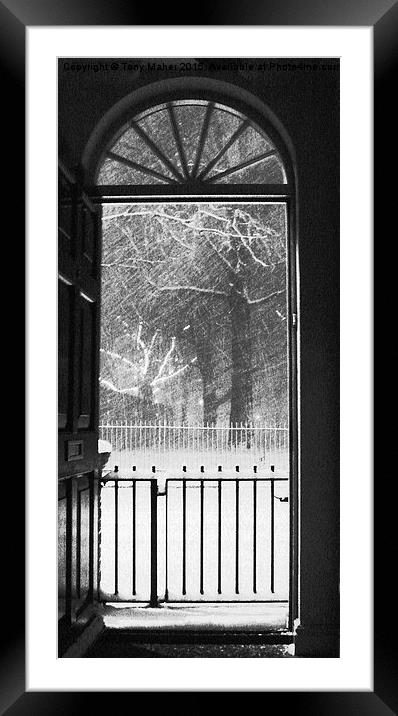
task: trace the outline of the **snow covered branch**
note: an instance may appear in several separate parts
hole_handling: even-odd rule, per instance
[[[171,341],[171,345],[164,358],[160,366],[158,371],[157,376],[156,375],[154,381],[155,383],[157,379],[160,379],[169,359],[174,351],[175,347],[175,343],[176,341],[175,337],[172,337]]]
[[[112,358],[117,359],[132,367],[135,367],[135,364],[123,356],[115,352],[102,348],[100,348],[100,352],[107,355]]]
[[[191,361],[170,374],[165,376],[155,378],[153,382],[152,381],[152,386],[156,386],[160,383],[163,383],[175,377],[183,372],[188,368],[189,368],[191,364],[195,363],[197,361],[197,357],[196,357],[191,360]]]
[[[104,379],[101,377],[98,379],[102,386],[113,392],[120,394],[138,395],[139,390],[137,386],[133,386],[126,388],[121,389],[114,385],[111,381]]]
[[[286,289],[284,287],[283,289],[273,292],[272,293],[257,299],[251,299],[247,298],[248,303],[252,305],[253,304],[258,304],[266,301],[269,300],[275,296],[285,293]]]
[[[157,287],[159,291],[189,291],[205,293],[219,295],[224,296],[228,296],[228,293],[219,290],[187,285],[174,285],[170,286]]]

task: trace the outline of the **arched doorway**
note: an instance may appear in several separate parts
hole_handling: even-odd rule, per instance
[[[109,309],[102,352],[102,388],[114,397],[110,412],[137,409],[133,437],[118,424],[113,434],[119,437],[119,452],[129,453],[127,471],[137,467],[137,431],[146,432],[142,445],[147,448],[148,428],[154,429],[158,445],[175,444],[177,426],[184,447],[191,421],[204,424],[192,441],[197,458],[203,448],[203,434],[218,451],[209,469],[204,458],[194,465],[203,474],[185,475],[180,483],[181,559],[179,599],[196,601],[189,587],[188,480],[197,491],[196,523],[199,576],[195,583],[200,601],[238,600],[273,601],[276,580],[275,507],[289,504],[287,591],[282,601],[289,601],[290,626],[297,615],[297,493],[296,268],[294,167],[287,141],[277,121],[254,98],[223,83],[192,79],[188,82],[175,80],[140,90],[111,110],[94,132],[84,156],[86,183],[91,184],[91,198],[103,206],[103,235],[107,277],[103,278],[103,294]],[[271,450],[271,426],[257,434],[254,416],[268,409],[272,390],[261,396],[261,372],[265,373],[275,344],[284,354],[283,366],[272,383],[273,397],[287,424],[286,459],[283,472]],[[129,536],[133,566],[127,577],[132,597],[137,597],[137,481],[128,473],[123,477],[130,490],[133,530]],[[180,384],[178,392],[165,396],[164,385],[188,375],[202,393],[202,412],[185,425],[183,416],[193,407],[183,403],[187,385]],[[223,499],[233,505],[235,522],[232,539],[225,538],[226,528],[219,520],[206,527],[206,488],[215,490],[214,515],[222,515]],[[269,503],[264,529],[269,530],[267,590],[259,590],[258,562],[261,557],[258,544],[266,539],[258,520],[262,500]],[[113,590],[107,598],[127,597],[120,583],[118,532],[113,532]],[[206,596],[206,533],[217,546],[217,558],[212,567],[213,590]],[[229,540],[234,578],[223,595],[224,572],[221,557]],[[129,297],[129,314],[133,305],[134,321],[114,309],[121,284]],[[228,345],[229,369],[208,353],[215,340]],[[120,517],[119,477],[114,474],[107,484],[112,487],[113,523]],[[250,502],[250,530],[246,556],[242,554],[242,512]],[[153,481],[143,475],[140,488],[146,483],[147,508],[154,517]],[[170,559],[166,525],[165,599],[170,600]],[[246,591],[242,590],[242,566],[250,553],[252,558]],[[227,398],[220,405],[220,377],[228,374]],[[180,402],[180,415],[167,419],[167,406]],[[147,576],[153,602],[160,583],[153,584],[153,570]],[[225,460],[233,453],[228,468],[240,473],[225,477]],[[219,431],[221,417],[229,423],[225,438]],[[274,424],[273,449],[280,438],[280,425]],[[271,336],[264,354],[260,349],[267,332]],[[289,485],[286,494],[277,494],[282,481]],[[163,402],[153,398],[156,389],[166,397]],[[156,411],[162,404],[164,414],[157,424]],[[253,355],[259,357],[260,367],[253,371]],[[150,306],[142,307],[151,290]],[[267,490],[261,497],[260,480]],[[233,488],[230,498],[224,498],[228,489]],[[208,323],[218,326],[209,331]]]

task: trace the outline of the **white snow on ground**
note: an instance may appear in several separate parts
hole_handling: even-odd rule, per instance
[[[114,446],[107,466],[113,469],[116,464],[120,473],[126,476],[131,476],[131,471],[134,465],[138,473],[150,472],[152,465],[156,466],[157,472],[164,472],[171,476],[182,471],[183,466],[187,466],[187,471],[197,473],[203,464],[206,474],[213,475],[221,464],[223,472],[234,472],[237,464],[241,473],[245,472],[245,476],[253,476],[253,466],[256,465],[259,472],[269,472],[272,465],[280,475],[288,473],[289,457],[288,450],[278,450],[266,452],[260,457],[249,450],[243,451],[241,447],[236,451],[230,449],[218,454],[204,451],[193,454],[192,451],[156,449],[124,450],[117,450]]]
[[[288,612],[288,604],[244,604],[164,605],[162,609],[139,606],[132,608],[120,603],[115,603],[104,606],[101,611],[105,626],[110,629],[160,629],[183,630],[188,628],[198,630],[214,630],[252,631],[264,630],[265,623],[268,631],[283,630],[287,628]]]

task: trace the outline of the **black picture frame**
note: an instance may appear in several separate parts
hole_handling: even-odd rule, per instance
[[[382,240],[386,220],[392,222],[386,207],[386,188],[397,150],[390,138],[394,136],[393,87],[397,81],[398,47],[398,2],[376,0],[337,0],[333,3],[310,0],[303,2],[269,0],[266,4],[244,2],[244,13],[238,4],[212,3],[210,9],[200,6],[200,25],[297,25],[372,26],[374,31],[375,163],[375,226]],[[25,227],[21,209],[24,199],[22,176],[24,163],[25,81],[25,29],[30,26],[65,25],[145,25],[151,14],[141,5],[121,0],[103,0],[95,3],[73,0],[8,0],[0,4],[0,44],[3,97],[7,98],[2,112],[4,146],[9,155],[4,164],[9,168],[3,175],[3,196],[14,217],[12,234],[20,239],[14,266],[20,267],[22,238]],[[1,519],[5,585],[1,591],[3,621],[0,666],[0,714],[76,714],[93,707],[94,692],[25,692],[24,565],[25,546],[24,535],[23,485],[15,467],[4,481],[4,505],[13,506],[12,535],[18,535],[10,550],[10,526]],[[394,595],[393,570],[384,564],[382,556],[394,542],[394,501],[385,495],[385,482],[375,487],[376,537],[375,541],[374,692],[304,692],[262,693],[266,706],[277,697],[279,705],[307,714],[341,714],[386,715],[398,710],[397,663],[392,617],[394,609],[393,601],[385,598]],[[176,5],[164,7],[157,12],[157,25],[178,25],[191,23],[182,10]],[[205,695],[186,694],[183,708],[198,708]],[[15,426],[21,423],[19,403],[15,398],[9,418]],[[393,282],[387,281],[383,302],[384,306],[393,305]],[[102,706],[114,707],[115,693],[101,693]],[[4,329],[11,336],[15,327],[10,315]],[[360,629],[353,611],[353,629]],[[118,693],[128,698],[135,695]],[[20,431],[16,433],[20,444]]]

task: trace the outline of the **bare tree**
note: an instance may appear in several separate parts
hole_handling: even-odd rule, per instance
[[[100,383],[104,389],[118,395],[127,396],[137,399],[145,416],[150,420],[154,419],[156,410],[154,396],[159,387],[165,383],[174,379],[185,371],[195,362],[196,358],[192,358],[189,363],[183,363],[176,349],[176,337],[172,336],[167,346],[159,330],[155,330],[150,336],[145,330],[141,320],[134,333],[124,332],[119,342],[120,346],[120,353],[105,347],[100,348],[101,358],[101,364]]]
[[[283,336],[283,322],[286,316],[286,266],[285,217],[280,205],[216,204],[130,205],[122,211],[110,209],[104,214],[105,240],[104,273],[123,288],[121,304],[130,316],[143,316],[156,334],[173,341],[173,354],[179,344],[190,356],[180,367],[186,372],[196,361],[202,377],[205,421],[214,422],[220,400],[230,400],[230,420],[234,423],[253,419],[253,371],[258,369],[254,348],[260,330],[271,335],[279,351]],[[217,389],[217,366],[221,366],[224,375]]]

